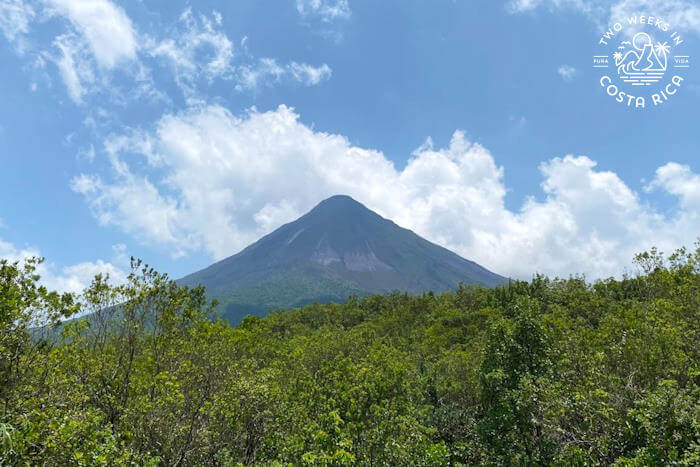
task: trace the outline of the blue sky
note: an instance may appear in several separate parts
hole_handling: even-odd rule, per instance
[[[693,243],[700,231],[700,178],[698,164],[700,85],[692,60],[678,94],[659,107],[630,109],[606,95],[591,64],[603,28],[637,12],[667,19],[682,34],[685,55],[699,55],[700,4],[689,0],[541,0],[483,1],[255,0],[223,1],[0,0],[0,175],[0,255],[14,259],[37,253],[49,261],[42,271],[51,286],[76,291],[98,270],[120,279],[132,254],[177,278],[238,251],[256,238],[302,214],[328,195],[346,193],[406,227],[500,273],[526,278],[536,271],[559,275],[581,272],[594,279],[628,271],[633,253],[657,245],[666,251]]]

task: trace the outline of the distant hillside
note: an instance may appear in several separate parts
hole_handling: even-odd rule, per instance
[[[417,293],[431,290],[437,292],[453,289],[460,283],[490,286],[507,283],[507,279],[428,241],[380,216],[348,196],[335,196],[323,201],[308,213],[293,222],[283,226],[244,249],[239,253],[179,280],[182,285],[205,285],[209,297],[219,299],[222,313],[232,323],[238,322],[247,314],[265,315],[270,309],[295,307],[313,302],[329,302],[344,301],[351,295],[364,295],[398,290]]]

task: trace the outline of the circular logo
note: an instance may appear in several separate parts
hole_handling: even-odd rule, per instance
[[[602,53],[593,57],[593,67],[603,72],[599,82],[604,92],[625,106],[641,109],[660,105],[672,98],[678,92],[684,79],[683,74],[690,66],[690,57],[683,54],[684,39],[664,19],[652,16],[634,15],[621,22],[617,22],[601,35],[599,42]]]

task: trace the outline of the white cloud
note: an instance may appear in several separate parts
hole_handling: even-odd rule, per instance
[[[255,64],[242,65],[237,71],[238,77],[236,87],[237,90],[255,89],[259,87],[261,83],[278,82],[285,73],[285,69],[278,64],[276,60],[269,58],[262,58]]]
[[[21,37],[29,32],[29,25],[34,18],[36,13],[33,7],[22,0],[0,0],[0,28],[9,42],[19,41],[17,45],[21,51],[23,44],[20,40]]]
[[[302,63],[292,62],[288,67],[289,70],[293,77],[299,82],[309,86],[316,85],[330,78],[332,71],[328,65],[324,64],[319,67],[314,67],[310,65]]]
[[[133,144],[108,145],[112,171],[108,181],[86,174],[73,179],[73,189],[84,196],[101,224],[116,226],[143,241],[171,248],[177,255],[204,249],[216,259],[228,256],[276,227],[299,216],[328,195],[349,194],[386,217],[500,273],[527,278],[535,271],[563,275],[579,271],[595,278],[621,273],[634,254],[655,245],[667,251],[684,244],[692,244],[700,226],[696,215],[700,181],[689,167],[668,164],[658,170],[650,189],[659,189],[679,199],[678,211],[669,217],[654,209],[614,173],[598,170],[594,161],[584,156],[555,158],[541,164],[543,201],[528,198],[517,212],[506,208],[504,173],[488,150],[456,131],[448,147],[436,150],[429,141],[415,151],[403,170],[399,170],[381,152],[354,146],[343,136],[318,132],[301,123],[293,110],[283,106],[268,112],[251,111],[240,117],[219,106],[202,106],[162,118],[152,132],[133,132]]]
[[[292,61],[287,64],[280,64],[273,58],[257,58],[247,52],[247,36],[241,42],[241,53],[237,54],[233,42],[224,30],[222,14],[214,10],[208,15],[194,12],[191,8],[185,9],[173,27],[161,27],[155,35],[139,34],[124,10],[109,0],[40,0],[33,7],[21,0],[0,0],[0,29],[21,56],[25,47],[24,36],[31,32],[32,22],[43,22],[50,18],[65,18],[59,25],[59,34],[49,43],[33,35],[30,42],[37,61],[54,63],[59,76],[65,85],[69,97],[77,104],[88,105],[92,98],[98,97],[120,105],[143,98],[156,102],[171,102],[171,98],[164,93],[171,79],[177,84],[188,104],[202,103],[207,89],[216,82],[228,82],[239,91],[257,90],[261,86],[283,83],[299,83],[309,86],[317,85],[330,78],[331,70],[325,63],[318,66]],[[314,4],[312,9],[334,11],[331,7],[319,6]],[[152,73],[164,64],[169,73]]]
[[[190,103],[202,100],[199,94],[203,84],[210,84],[215,80],[231,81],[237,91],[256,90],[262,86],[280,83],[284,80],[294,81],[308,86],[317,85],[331,77],[331,69],[326,63],[318,67],[303,63],[292,62],[288,64],[279,64],[275,58],[253,58],[247,52],[248,37],[244,37],[241,43],[242,54],[235,56],[233,43],[222,28],[223,17],[217,12],[213,12],[211,17],[204,15],[196,15],[188,8],[180,17],[179,28],[171,33],[171,37],[158,41],[150,38],[146,42],[146,48],[151,56],[166,61],[172,69],[177,83]]]
[[[692,32],[700,34],[700,5],[696,1],[682,0],[620,0],[612,5],[610,9],[610,22],[619,21],[623,20],[635,15],[644,14],[662,18],[672,25],[673,30]]]
[[[511,0],[507,5],[509,10],[513,12],[524,12],[531,11],[535,9],[543,3],[543,0]]]
[[[650,191],[658,188],[679,197],[681,207],[689,213],[693,213],[700,216],[700,175],[693,173],[689,166],[676,163],[668,163],[657,169],[654,180],[647,186],[647,190]]]
[[[247,90],[254,90],[264,85],[268,85],[278,83],[285,79],[289,79],[307,86],[314,86],[329,79],[332,73],[331,69],[328,65],[324,64],[318,67],[302,63],[292,62],[286,65],[279,65],[276,60],[271,58],[261,58],[257,63],[242,65],[236,69],[237,79],[236,89],[240,91]]]
[[[0,239],[0,258],[9,260],[13,262],[21,260],[28,257],[36,256],[40,256],[36,250],[29,248],[20,249],[8,242],[6,242]]]
[[[125,60],[132,60],[136,58],[137,48],[137,36],[130,19],[122,9],[108,0],[45,0],[49,6],[49,11],[67,18],[78,32],[85,38],[98,64],[102,67],[110,69]]]
[[[610,0],[511,0],[507,5],[509,11],[516,13],[520,13],[532,11],[538,8],[543,7],[550,10],[563,9],[571,9],[589,13],[600,9],[602,4],[611,3]]]
[[[577,11],[582,13],[599,26],[605,28],[617,21],[622,21],[636,14],[649,15],[664,19],[678,31],[700,33],[700,5],[694,0],[552,0],[510,0],[507,4],[508,10],[513,13],[522,13],[529,12],[542,8],[552,11],[563,10]]]
[[[347,0],[296,0],[297,10],[302,17],[312,17],[317,18],[325,22],[329,22],[338,19],[346,19],[350,17],[351,13]]]
[[[195,83],[197,79],[204,79],[210,82],[215,79],[230,77],[233,69],[234,48],[232,42],[220,28],[222,23],[222,17],[218,12],[214,12],[211,19],[204,15],[194,15],[188,7],[179,18],[181,29],[174,34],[174,38],[169,38],[159,41],[148,39],[147,44],[148,53],[152,56],[164,59],[168,61],[174,72],[177,82],[186,94],[191,95],[195,93]]]
[[[95,149],[93,144],[91,143],[89,146],[79,149],[76,155],[77,159],[81,160],[85,160],[89,162],[93,162],[95,158]]]
[[[180,228],[182,213],[180,213],[176,201],[162,195],[158,190],[147,178],[134,175],[122,161],[114,160],[113,167],[120,183],[105,185],[99,177],[82,174],[72,179],[71,188],[76,192],[82,194],[91,200],[91,209],[101,225],[118,225],[125,231],[144,241],[154,238],[161,242],[177,246],[178,250],[174,252],[174,257],[182,254],[188,241],[188,234]],[[143,226],[149,226],[144,231]]]
[[[44,262],[38,267],[37,272],[41,277],[41,283],[51,290],[78,293],[85,289],[97,274],[108,274],[111,283],[116,284],[125,283],[127,274],[121,269],[124,265],[125,245],[119,244],[113,247],[113,257],[111,262],[106,262],[100,259],[94,262],[84,262],[60,268],[51,263]],[[31,247],[20,248],[0,238],[0,259],[6,259],[12,262],[19,261],[32,257],[42,257],[38,249]]]
[[[79,293],[89,286],[92,281],[97,274],[109,275],[110,282],[114,284],[120,284],[126,282],[126,275],[120,268],[109,262],[105,262],[100,259],[95,262],[84,262],[61,268],[58,272],[56,266],[49,266],[38,272],[43,278],[42,283],[50,290]]]
[[[557,71],[558,73],[564,81],[568,82],[572,81],[576,74],[577,74],[577,70],[573,67],[569,65],[561,65],[558,69]]]
[[[83,102],[83,98],[87,91],[86,86],[94,83],[95,79],[93,70],[88,60],[86,60],[80,41],[76,39],[74,35],[64,35],[56,38],[54,43],[60,52],[59,56],[55,58],[55,62],[70,97],[75,103],[80,104]]]
[[[32,68],[43,70],[45,62],[53,62],[70,98],[77,104],[84,103],[86,96],[108,90],[117,99],[124,97],[112,86],[110,72],[118,67],[125,68],[134,80],[128,92],[139,97],[154,93],[147,89],[149,76],[137,62],[138,54],[137,34],[124,10],[108,0],[42,0],[31,2],[20,0],[0,0],[0,27],[6,37],[15,47],[21,56],[27,48],[32,52]],[[42,24],[53,18],[61,18],[58,35],[49,41],[39,36],[30,34],[35,23]],[[36,90],[36,81],[31,84],[32,91]]]

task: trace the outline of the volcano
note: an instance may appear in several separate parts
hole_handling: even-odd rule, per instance
[[[210,298],[217,298],[222,316],[235,325],[247,314],[265,315],[271,309],[293,308],[314,302],[343,302],[352,295],[363,296],[370,294],[399,291],[417,294],[429,291],[440,292],[456,288],[460,283],[490,287],[508,283],[507,279],[438,245],[434,244],[382,217],[348,196],[339,195],[326,199],[300,218],[279,228],[236,254],[179,280],[179,284],[189,286],[204,285]]]

